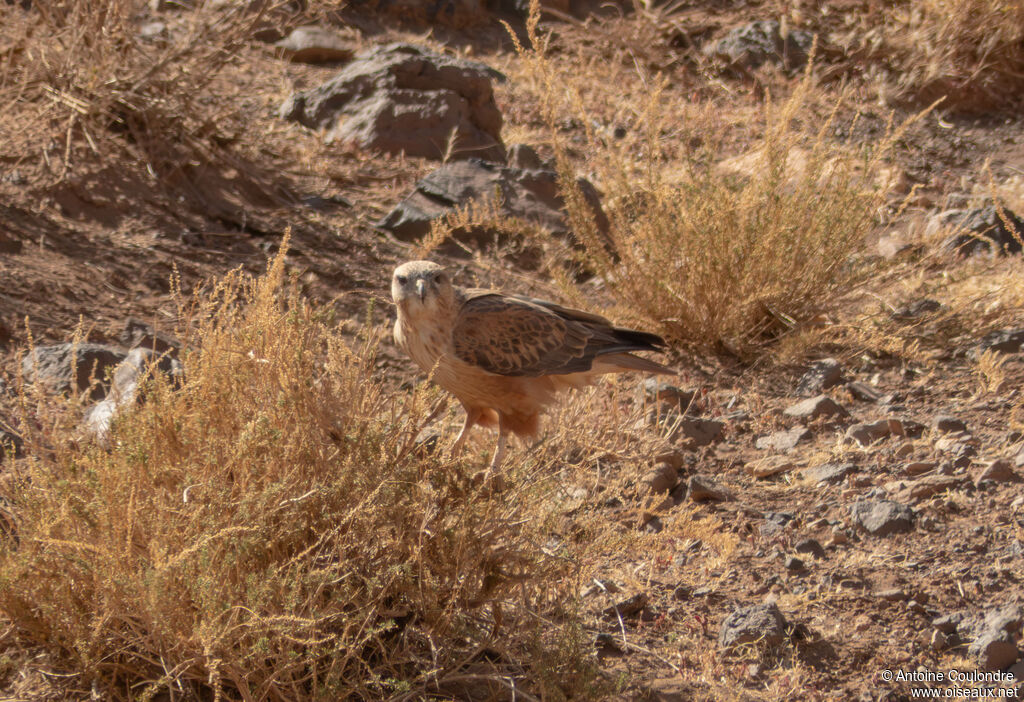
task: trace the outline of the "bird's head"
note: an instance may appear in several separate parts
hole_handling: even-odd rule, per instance
[[[405,263],[394,270],[391,289],[393,300],[402,312],[415,318],[423,314],[436,314],[440,308],[452,304],[453,288],[449,277],[444,268],[433,262],[420,260]]]

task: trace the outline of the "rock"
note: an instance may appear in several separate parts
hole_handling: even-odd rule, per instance
[[[975,481],[975,486],[979,485],[985,481],[989,481],[998,483],[1003,482],[1016,482],[1021,478],[1014,470],[1009,460],[1003,459],[999,459],[994,461],[977,474]]]
[[[964,483],[960,478],[939,474],[924,477],[914,481],[909,485],[901,487],[894,496],[899,500],[915,501],[925,499],[959,487]],[[897,481],[899,484],[903,485],[902,481]]]
[[[687,485],[689,498],[694,502],[725,501],[732,499],[729,493],[719,488],[715,482],[709,477],[700,475],[694,475],[690,477]]]
[[[1014,461],[1015,466],[1020,467],[1024,467],[1024,447],[1022,447],[1015,458]]]
[[[910,507],[888,500],[859,500],[852,505],[851,513],[854,523],[868,533],[874,536],[885,536],[909,531],[913,528],[914,514]]]
[[[840,405],[826,395],[819,395],[791,406],[784,410],[784,414],[791,417],[806,419],[815,419],[819,417],[829,417],[833,416],[844,417],[848,416],[848,412]]]
[[[870,385],[860,381],[854,381],[846,384],[846,388],[854,398],[868,402],[877,402],[883,397],[882,393]]]
[[[644,400],[648,402],[656,402],[683,413],[691,410],[696,395],[696,391],[687,391],[653,377],[645,380],[641,385],[641,390]]]
[[[803,477],[808,480],[815,483],[840,484],[845,480],[846,476],[857,470],[856,465],[851,463],[828,463],[806,469],[802,473]]]
[[[884,419],[869,423],[856,424],[849,427],[846,432],[845,437],[847,441],[854,442],[863,447],[868,446],[887,437],[891,434],[889,421]]]
[[[522,143],[509,146],[507,161],[508,165],[512,167],[524,170],[551,170],[532,147]]]
[[[618,619],[620,616],[624,618],[633,616],[639,613],[648,605],[649,598],[646,592],[640,592],[607,608],[603,611],[603,615],[607,618],[612,619]]]
[[[875,595],[879,599],[891,602],[900,602],[909,600],[909,595],[899,588],[890,588],[879,592]]]
[[[799,30],[790,30],[783,38],[779,22],[773,20],[753,22],[733,29],[720,39],[707,45],[703,50],[707,56],[723,61],[731,68],[742,71],[749,71],[757,68],[768,62],[780,65],[789,70],[799,69],[806,64],[813,41],[813,37],[810,33]]]
[[[685,417],[679,421],[679,426],[668,439],[673,443],[677,443],[687,448],[694,449],[709,445],[719,439],[724,428],[724,424],[720,421]]]
[[[718,640],[719,646],[727,652],[746,645],[753,644],[772,648],[781,644],[786,640],[787,623],[775,603],[749,606],[738,609],[724,619],[720,628]]]
[[[836,359],[828,358],[814,362],[798,382],[796,392],[801,395],[816,395],[840,382],[842,377],[842,366]]]
[[[180,363],[174,358],[168,355],[160,356],[150,349],[140,347],[131,350],[114,372],[110,390],[106,397],[88,410],[85,419],[86,425],[91,432],[103,441],[107,437],[112,420],[120,410],[136,401],[139,384],[151,367],[172,377],[180,377],[182,372]]]
[[[939,311],[942,307],[941,303],[933,299],[922,299],[904,306],[892,312],[891,317],[897,321],[906,322],[914,322],[927,315]]]
[[[642,478],[641,483],[646,485],[649,491],[654,494],[666,494],[671,492],[675,488],[679,481],[677,469],[666,463],[662,463],[657,465]]]
[[[826,556],[824,549],[818,541],[811,538],[800,540],[795,544],[794,549],[797,553],[814,555],[813,556],[818,559],[824,559]]]
[[[1003,353],[1020,353],[1024,347],[1024,329],[1004,329],[1004,330],[993,332],[984,337],[979,344],[974,355],[979,355],[985,351],[989,351]]]
[[[1005,631],[990,630],[985,632],[971,642],[968,648],[968,655],[977,661],[982,668],[988,671],[998,671],[1007,668],[1017,660],[1019,653],[1013,636]]]
[[[280,108],[280,116],[313,129],[328,129],[328,141],[351,142],[364,149],[440,160],[449,152],[450,136],[455,135],[449,156],[455,159],[477,157],[500,161],[506,156],[500,135],[502,116],[494,100],[492,80],[505,80],[501,74],[483,64],[441,55],[424,48],[404,43],[393,43],[364,50],[336,76],[319,87],[291,95]]]
[[[167,25],[163,22],[159,21],[146,22],[139,28],[138,35],[141,39],[148,40],[160,39],[166,37],[168,33]]]
[[[449,162],[421,179],[410,193],[390,212],[374,225],[388,231],[401,241],[412,241],[427,235],[434,221],[473,201],[480,207],[496,207],[503,216],[524,220],[556,235],[565,236],[570,233],[556,172],[543,170],[529,171],[472,158],[468,160]],[[599,229],[607,230],[608,222],[601,209],[599,194],[588,181],[580,179],[577,184],[594,211]],[[477,244],[493,240],[493,232],[460,231],[455,233],[458,239]]]
[[[939,465],[934,461],[917,461],[906,464],[903,468],[903,473],[908,476],[915,477],[933,471]]]
[[[941,433],[946,433],[967,432],[967,425],[961,420],[955,417],[947,415],[938,415],[933,419],[932,426],[933,431]]]
[[[966,616],[964,612],[954,612],[954,613],[943,615],[932,620],[931,625],[937,630],[947,634],[954,634],[960,624]]]
[[[124,360],[126,355],[123,350],[105,345],[91,343],[67,344],[37,347],[23,359],[22,369],[26,382],[39,384],[54,392],[81,392],[89,388],[93,378],[99,382],[90,395],[94,399],[100,399],[106,392],[103,385],[107,370],[111,369]]]
[[[965,256],[981,253],[1018,254],[1022,251],[1021,238],[1024,234],[1024,220],[1010,210],[1004,208],[1003,213],[1016,234],[1008,229],[996,206],[990,205],[983,208],[968,210],[951,210],[940,213],[928,224],[930,231],[939,228],[953,228],[957,232],[946,240],[945,247]]]
[[[126,347],[130,349],[141,347],[152,350],[159,354],[167,352],[175,354],[181,350],[181,343],[172,337],[157,331],[149,324],[136,318],[128,318],[122,331],[119,336],[119,341]]]
[[[787,555],[784,560],[784,566],[787,570],[796,571],[804,570],[805,565],[803,560],[795,556]]]
[[[764,450],[789,451],[802,441],[809,439],[812,435],[810,431],[805,427],[801,426],[797,426],[787,431],[776,432],[768,436],[758,438],[755,443],[756,448]]]
[[[321,63],[350,60],[354,55],[353,40],[329,29],[314,25],[297,27],[285,38],[273,44],[281,54],[293,62],[314,63]]]
[[[781,455],[773,455],[749,462],[745,465],[745,469],[755,478],[764,478],[792,470],[797,466],[793,460]]]

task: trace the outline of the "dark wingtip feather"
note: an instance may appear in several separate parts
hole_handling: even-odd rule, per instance
[[[667,346],[666,341],[660,336],[653,333],[623,328],[615,328],[614,332],[616,340],[626,344],[636,345],[634,350],[659,350]]]

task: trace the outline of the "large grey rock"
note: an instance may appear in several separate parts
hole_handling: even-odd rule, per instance
[[[756,21],[733,29],[720,39],[708,45],[702,50],[710,57],[726,62],[730,68],[741,70],[752,70],[770,62],[788,69],[798,69],[806,64],[813,41],[813,34],[799,30],[790,30],[783,38],[780,23],[774,20]]]
[[[180,377],[182,370],[180,363],[169,355],[159,355],[151,349],[140,347],[130,351],[123,362],[118,365],[113,375],[110,391],[104,399],[91,407],[85,417],[86,426],[100,439],[105,439],[113,419],[122,408],[136,401],[140,382],[144,379],[146,373],[153,369],[157,372],[162,372],[172,377]]]
[[[786,638],[787,623],[777,606],[773,603],[750,606],[738,609],[724,619],[721,625],[718,641],[720,647],[728,651],[744,645],[755,644],[771,647],[780,645]]]
[[[556,235],[568,235],[569,225],[563,209],[565,203],[560,193],[556,173],[548,170],[524,170],[474,158],[467,160],[446,163],[419,181],[412,192],[375,225],[390,232],[402,241],[412,241],[429,233],[432,222],[471,202],[483,207],[494,207],[504,216],[517,218],[534,224]],[[598,193],[589,182],[581,179],[576,182],[593,209],[600,229],[607,230],[608,222],[601,209]],[[494,236],[486,232],[456,232],[456,239],[481,244],[481,236]]]
[[[755,444],[756,448],[763,450],[790,451],[799,443],[808,439],[812,436],[810,431],[805,427],[801,426],[797,426],[789,430],[777,432],[756,439]]]
[[[281,107],[280,116],[314,129],[328,129],[327,139],[353,143],[361,148],[420,157],[439,159],[446,155],[453,134],[450,157],[454,159],[477,157],[503,161],[505,152],[500,135],[502,116],[494,100],[492,81],[505,79],[500,73],[481,63],[441,55],[424,48],[404,43],[393,43],[363,51],[335,77],[317,88],[292,94]]]
[[[1024,235],[1024,219],[1004,207],[1002,211],[1012,228],[1008,228],[994,204],[983,208],[967,210],[951,210],[937,214],[932,227],[954,228],[957,232],[946,240],[945,246],[964,256],[980,253],[1019,254],[1022,250],[1021,239]]]
[[[84,343],[76,344],[67,343],[58,345],[37,347],[24,358],[22,368],[24,376],[27,382],[41,385],[54,392],[81,392],[89,388],[93,379],[100,381],[91,394],[94,400],[102,397],[106,393],[103,383],[107,370],[112,368],[124,360],[126,354],[123,350],[110,346],[92,343]]]
[[[892,501],[884,500],[859,500],[851,506],[851,515],[855,523],[868,533],[874,536],[885,536],[909,531],[913,528],[914,514],[909,507]]]

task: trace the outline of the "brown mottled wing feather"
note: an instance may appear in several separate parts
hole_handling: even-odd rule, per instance
[[[453,339],[456,356],[462,360],[496,374],[511,376],[533,376],[567,374],[591,370],[595,356],[626,351],[650,349],[663,342],[657,336],[613,327],[603,317],[528,298],[478,290],[467,291],[453,331]]]

